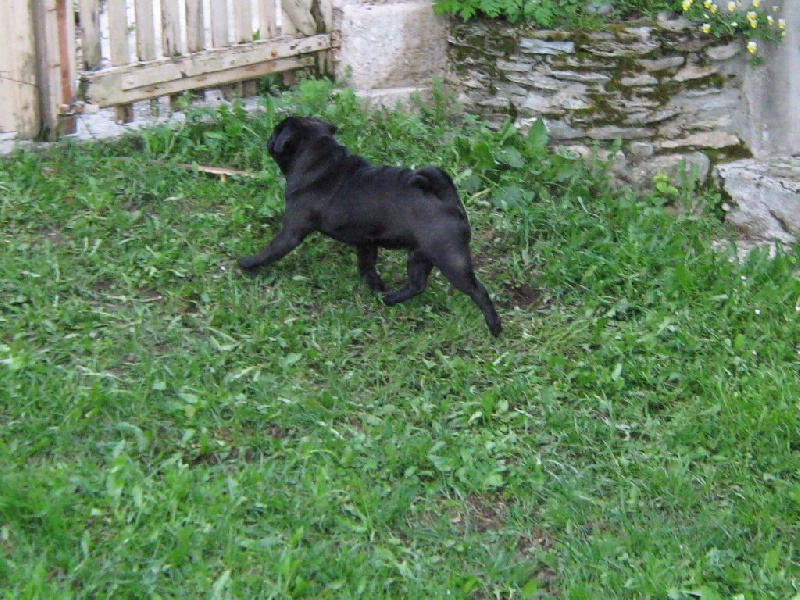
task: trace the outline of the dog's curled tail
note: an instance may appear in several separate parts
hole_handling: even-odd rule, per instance
[[[452,178],[441,168],[429,166],[415,170],[409,182],[415,186],[438,197],[442,201],[455,204],[459,206],[462,205]]]

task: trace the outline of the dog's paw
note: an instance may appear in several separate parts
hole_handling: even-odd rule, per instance
[[[489,330],[492,336],[497,337],[500,335],[502,329],[501,322],[498,320],[488,324]]]
[[[382,293],[386,291],[386,286],[382,279],[381,279],[379,275],[375,274],[370,276],[365,276],[365,281],[368,288],[372,293]]]

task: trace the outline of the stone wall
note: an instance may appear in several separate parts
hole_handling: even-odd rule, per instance
[[[615,170],[624,182],[647,184],[659,170],[673,177],[681,163],[695,168],[702,179],[708,177],[711,163],[751,155],[746,142],[751,131],[748,103],[742,89],[746,71],[753,68],[742,59],[740,43],[722,43],[698,34],[684,19],[661,20],[654,24],[626,24],[601,31],[578,34],[533,29],[491,21],[452,23],[449,38],[450,82],[460,91],[460,99],[467,109],[497,122],[510,117],[523,129],[541,116],[546,123],[552,144],[584,154],[597,142],[607,146],[611,140],[622,139],[621,150],[615,158]]]

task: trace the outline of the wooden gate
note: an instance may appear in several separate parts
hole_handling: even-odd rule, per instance
[[[45,131],[71,133],[77,100],[102,107],[116,106],[118,120],[132,120],[131,102],[176,95],[186,91],[227,86],[273,74],[313,66],[324,72],[330,72],[330,50],[333,45],[331,0],[83,0],[1,0],[8,14],[0,10],[0,40],[7,39],[9,47],[21,49],[0,59],[0,113],[12,113],[19,137],[32,137]],[[0,132],[8,129],[8,117],[0,121]],[[31,102],[31,86],[36,87],[36,102]],[[30,23],[19,24],[22,13]],[[0,56],[6,50],[0,43]]]

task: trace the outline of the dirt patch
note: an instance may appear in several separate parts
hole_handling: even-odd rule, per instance
[[[524,284],[506,288],[502,298],[498,303],[505,308],[518,308],[525,309],[529,308],[539,310],[548,310],[552,305],[552,299],[548,293],[544,289]]]

